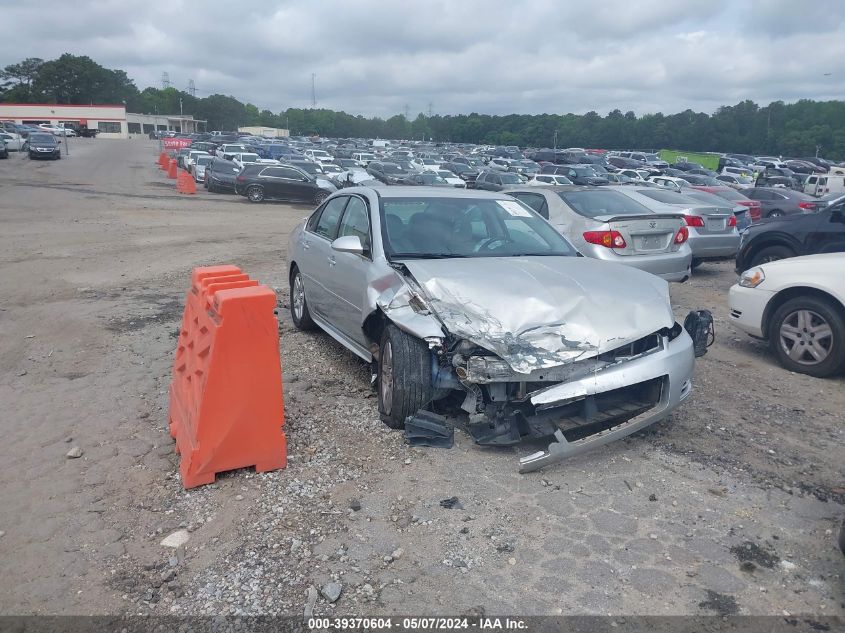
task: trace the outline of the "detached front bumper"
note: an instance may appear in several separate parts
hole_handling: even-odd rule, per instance
[[[651,407],[630,418],[623,418],[615,425],[612,420],[597,432],[582,436],[569,442],[559,428],[554,433],[555,441],[549,445],[548,450],[535,453],[520,460],[520,473],[531,472],[632,434],[667,416],[689,396],[692,390],[692,377],[694,366],[693,341],[685,330],[678,337],[671,341],[665,338],[663,350],[627,362],[623,362],[577,380],[559,384],[530,396],[531,403],[540,410],[553,412],[555,407],[566,407],[583,400],[585,409],[589,411],[591,399],[595,397],[610,396],[616,390],[642,384],[659,390],[659,395]],[[579,426],[571,429],[578,434]]]

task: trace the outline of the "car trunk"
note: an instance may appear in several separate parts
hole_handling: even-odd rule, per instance
[[[699,234],[726,234],[733,231],[733,226],[728,225],[728,220],[733,216],[733,212],[726,209],[715,207],[697,207],[689,210],[691,215],[697,216],[702,218],[704,223],[703,227],[696,227]]]
[[[631,255],[654,254],[670,252],[674,245],[674,239],[684,222],[680,214],[646,214],[642,215],[600,216],[593,219],[607,223],[608,230],[617,232],[623,236],[627,247],[618,249],[612,249],[617,255]]]

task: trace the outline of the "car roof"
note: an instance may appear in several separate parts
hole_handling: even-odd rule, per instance
[[[481,190],[469,190],[453,188],[431,188],[415,186],[400,186],[385,188],[355,187],[342,189],[341,192],[350,193],[368,191],[373,192],[381,198],[387,199],[396,198],[454,198],[506,200],[510,198],[503,192],[492,192]]]

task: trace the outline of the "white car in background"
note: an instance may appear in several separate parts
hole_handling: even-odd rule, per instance
[[[770,262],[744,271],[729,293],[730,317],[732,325],[754,337],[768,340],[781,365],[788,370],[817,377],[826,377],[845,370],[845,274],[845,253],[829,253],[797,257]]]
[[[200,183],[204,182],[206,166],[212,162],[213,158],[209,153],[204,155],[198,156],[192,164],[192,172],[195,180]]]
[[[209,156],[211,155],[207,152],[199,150],[190,150],[183,160],[184,168],[190,173],[192,173],[192,167],[196,162],[197,158],[201,156]]]
[[[281,162],[271,159],[262,159],[257,153],[243,152],[245,153],[225,154],[223,157],[233,161],[236,165],[242,169],[245,165],[250,164],[281,165]]]
[[[670,189],[679,192],[686,187],[690,187],[691,185],[688,181],[680,177],[660,176],[655,176],[648,179],[648,181],[656,184],[662,187]]]
[[[38,127],[47,132],[51,133],[55,136],[59,136],[76,137],[76,132],[71,128],[57,125],[49,124],[39,124]]]
[[[224,158],[226,154],[244,153],[249,151],[244,145],[240,144],[224,144],[216,149],[215,155],[219,157]]]
[[[571,180],[562,174],[537,174],[526,183],[529,186],[552,186],[571,185],[573,184]]]
[[[19,134],[4,131],[0,131],[0,141],[4,142],[6,147],[7,151],[21,151],[22,146],[25,144],[26,140]]]
[[[416,157],[410,161],[411,168],[417,171],[421,171],[436,170],[440,168],[440,163],[433,159],[422,157]]]
[[[458,188],[466,188],[466,182],[451,171],[439,169],[430,169],[423,172],[424,173],[429,173],[437,175],[444,179],[449,184]]]
[[[307,159],[319,164],[333,163],[334,157],[327,152],[323,150],[317,149],[308,149],[304,151],[304,154]]]

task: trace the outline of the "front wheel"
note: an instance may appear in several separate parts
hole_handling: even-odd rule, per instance
[[[290,309],[293,322],[298,329],[306,331],[315,329],[315,324],[311,317],[306,299],[304,282],[302,274],[295,266],[292,271],[290,280],[291,294]]]
[[[845,368],[845,320],[830,301],[823,298],[812,296],[804,296],[794,298],[786,302],[775,311],[769,323],[769,336],[770,342],[782,366],[791,371],[802,373],[817,377],[826,377]]]
[[[326,191],[322,191],[318,193],[317,193],[314,198],[314,203],[319,206],[321,204],[326,200],[329,195]]]
[[[263,187],[254,185],[247,188],[246,193],[249,201],[255,203],[262,202],[265,196]]]
[[[794,257],[796,255],[789,247],[776,245],[763,248],[751,259],[751,267],[783,259]]]
[[[378,378],[378,402],[380,417],[391,429],[404,429],[406,418],[413,415],[433,400],[434,392],[431,382],[431,353],[426,343],[390,324],[385,328],[381,339]]]

